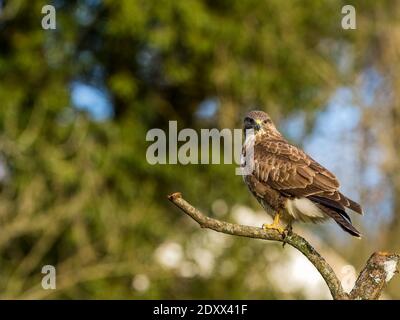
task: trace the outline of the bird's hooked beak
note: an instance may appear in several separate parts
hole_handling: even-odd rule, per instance
[[[257,131],[261,129],[261,125],[262,121],[258,119],[255,120],[255,125],[254,129]]]
[[[262,120],[258,119],[250,118],[251,117],[246,117],[244,123],[244,129],[247,130],[251,129],[255,131],[256,132],[260,130],[262,126]]]

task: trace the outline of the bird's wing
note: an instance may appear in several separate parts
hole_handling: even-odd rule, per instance
[[[361,207],[356,203],[346,197],[338,191],[339,183],[336,177],[329,171],[297,147],[290,144],[284,139],[277,140],[259,141],[254,144],[254,174],[260,182],[266,183],[272,188],[287,196],[302,197],[306,197],[323,205],[342,211],[347,207],[359,213],[362,213]]]

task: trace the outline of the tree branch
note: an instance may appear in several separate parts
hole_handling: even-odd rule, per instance
[[[194,220],[203,228],[207,228],[222,233],[239,236],[259,239],[277,241],[287,243],[297,249],[307,257],[310,262],[314,265],[325,281],[332,295],[333,299],[337,300],[358,299],[377,299],[382,291],[385,285],[397,270],[400,256],[383,253],[376,253],[372,255],[363,271],[361,273],[352,292],[348,294],[344,291],[340,281],[329,264],[325,260],[304,238],[294,233],[289,234],[284,238],[277,230],[265,230],[261,228],[247,226],[229,223],[214,219],[206,216],[182,198],[182,194],[178,192],[168,196],[169,200]]]
[[[384,252],[375,252],[369,259],[366,265],[359,275],[354,287],[350,293],[350,298],[354,300],[374,300],[378,299],[385,286],[398,271],[400,256],[396,254],[391,254]]]

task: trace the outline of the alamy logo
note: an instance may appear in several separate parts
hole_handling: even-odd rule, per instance
[[[344,15],[341,22],[342,28],[346,30],[349,29],[356,29],[356,11],[354,6],[350,5],[345,5],[344,7],[343,5],[341,12],[346,15]]]
[[[47,30],[50,29],[56,29],[56,10],[54,6],[52,5],[46,5],[42,7],[41,13],[46,15],[42,18],[41,24],[43,29]]]
[[[46,275],[44,276],[43,276],[41,284],[43,289],[48,290],[52,289],[52,290],[56,289],[56,269],[54,266],[50,265],[46,265],[42,267],[41,273]]]
[[[152,165],[159,164],[181,164],[185,165],[190,164],[221,164],[221,154],[223,154],[223,164],[231,164],[235,163],[240,167],[236,169],[236,175],[247,175],[252,172],[253,164],[254,130],[246,130],[245,157],[242,157],[242,151],[243,129],[225,129],[219,130],[215,128],[211,129],[201,129],[200,134],[193,129],[187,128],[183,129],[178,132],[177,125],[177,121],[169,121],[168,134],[161,129],[155,128],[148,131],[146,137],[146,141],[154,142],[147,148],[146,155],[147,162]]]

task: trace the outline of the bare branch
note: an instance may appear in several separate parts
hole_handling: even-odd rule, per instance
[[[184,212],[198,223],[203,228],[207,228],[219,232],[232,235],[287,243],[297,249],[307,257],[310,262],[314,265],[325,281],[332,295],[335,300],[362,299],[377,299],[383,289],[386,282],[390,280],[398,265],[400,256],[395,255],[376,253],[368,260],[367,265],[361,273],[353,290],[350,295],[344,291],[340,281],[329,264],[325,260],[305,239],[294,233],[289,233],[284,239],[278,231],[272,230],[265,230],[261,228],[247,226],[225,222],[215,219],[206,216],[182,198],[182,194],[178,192],[168,196],[168,199]],[[378,280],[371,280],[375,274]]]
[[[391,254],[384,252],[375,252],[369,259],[366,265],[360,274],[350,295],[350,299],[361,300],[375,300],[379,298],[386,285],[397,272],[398,274],[398,268],[400,256],[396,254]]]
[[[223,222],[206,216],[183,199],[181,193],[174,193],[167,198],[198,223],[203,228],[208,228],[220,232],[233,235],[275,241],[284,242],[294,247],[304,254],[317,269],[327,284],[334,299],[348,299],[348,295],[344,291],[339,280],[330,266],[325,260],[305,239],[294,233],[289,234],[283,239],[282,235],[277,231],[273,230],[265,230],[261,228],[247,226]]]

